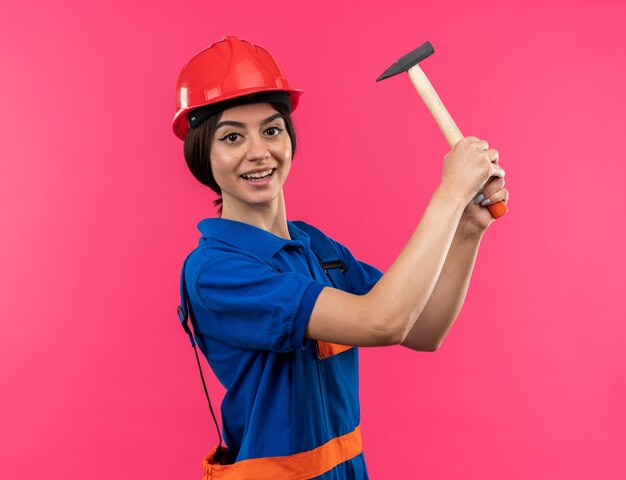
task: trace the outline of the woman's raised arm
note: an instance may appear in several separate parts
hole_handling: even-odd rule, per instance
[[[400,344],[416,322],[432,293],[441,272],[463,210],[468,203],[491,177],[504,177],[504,171],[496,162],[498,154],[496,150],[489,150],[487,142],[473,137],[464,137],[445,158],[442,179],[434,193],[416,229],[399,255],[388,270],[368,294],[360,296],[351,294],[332,288],[323,289],[316,301],[305,334],[309,338],[348,345],[367,346]]]

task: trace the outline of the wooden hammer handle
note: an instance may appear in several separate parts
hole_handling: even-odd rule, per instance
[[[406,70],[413,85],[434,118],[439,127],[451,148],[463,138],[462,133],[443,104],[439,96],[419,65],[419,63]],[[486,206],[494,219],[498,218],[509,211],[502,200],[493,204]]]

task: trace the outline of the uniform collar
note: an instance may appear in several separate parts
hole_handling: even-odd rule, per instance
[[[241,222],[218,218],[208,218],[198,222],[198,229],[204,238],[213,238],[253,254],[265,260],[269,259],[281,249],[287,246],[298,247],[309,247],[310,243],[309,236],[290,222],[287,222],[291,240],[284,239],[258,227]]]

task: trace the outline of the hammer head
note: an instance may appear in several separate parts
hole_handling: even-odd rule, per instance
[[[421,61],[434,53],[434,49],[431,43],[427,41],[421,46],[405,55],[400,58],[378,77],[376,81],[382,80],[403,72],[407,70]]]

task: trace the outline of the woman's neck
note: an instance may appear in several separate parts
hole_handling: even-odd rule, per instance
[[[276,200],[269,205],[260,205],[252,207],[249,205],[243,205],[236,201],[230,198],[224,198],[221,218],[249,224],[270,232],[277,236],[290,240],[290,237],[287,225],[286,210],[283,192],[281,191]]]

